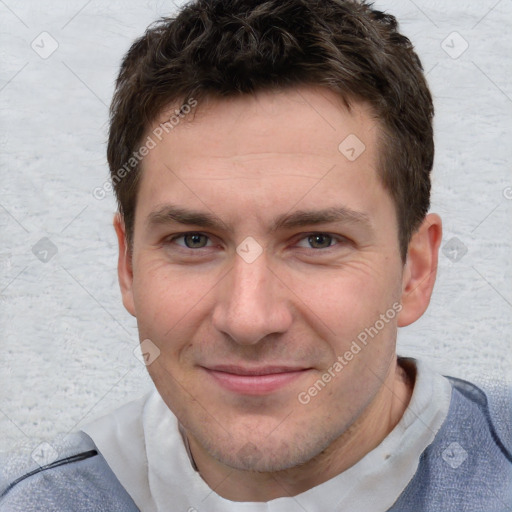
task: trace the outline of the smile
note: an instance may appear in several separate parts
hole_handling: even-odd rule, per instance
[[[302,376],[311,369],[305,368],[273,367],[255,368],[245,368],[234,366],[218,366],[211,368],[203,368],[212,378],[215,382],[223,388],[236,393],[248,395],[265,395],[276,391],[288,385]]]

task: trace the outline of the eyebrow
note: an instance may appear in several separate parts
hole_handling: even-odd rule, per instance
[[[213,229],[226,228],[226,225],[211,213],[187,209],[171,205],[165,205],[150,213],[147,218],[146,223],[149,227],[154,226],[163,225],[174,222],[189,225],[197,225],[206,228]]]
[[[364,213],[340,206],[327,208],[319,210],[298,210],[278,216],[274,221],[270,229],[271,233],[280,230],[289,230],[307,226],[329,223],[347,223],[361,226],[369,229],[373,228],[369,217]],[[169,204],[167,204],[150,213],[147,218],[146,224],[149,228],[160,225],[165,225],[173,222],[186,225],[193,225],[208,229],[234,231],[233,226],[222,221],[212,213],[188,209]]]
[[[348,223],[363,226],[367,228],[371,228],[371,222],[369,217],[364,213],[340,206],[341,207],[332,207],[324,209],[308,211],[306,210],[300,210],[281,215],[276,219],[271,229],[271,232],[281,229],[292,229],[305,226],[329,223]]]

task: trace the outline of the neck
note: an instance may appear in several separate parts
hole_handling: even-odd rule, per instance
[[[295,496],[325,482],[351,467],[380,444],[399,422],[409,403],[414,386],[414,377],[395,361],[380,391],[354,424],[350,427],[325,450],[305,464],[288,470],[271,473],[262,473],[236,470],[222,464],[203,451],[197,444],[194,439],[190,437],[190,450],[197,468],[205,482],[222,497],[234,501],[269,501],[280,497]]]

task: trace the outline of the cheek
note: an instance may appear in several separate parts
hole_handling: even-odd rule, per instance
[[[179,330],[181,320],[190,316],[197,310],[207,289],[204,279],[192,279],[166,265],[141,262],[139,267],[142,271],[134,273],[133,292],[137,319],[141,336],[154,337],[158,340],[171,339],[173,330]]]
[[[374,323],[393,303],[399,295],[400,283],[399,278],[376,270],[366,265],[349,265],[345,267],[332,270],[328,272],[311,274],[307,277],[301,276],[296,283],[297,294],[308,308],[324,322],[326,326],[336,333],[353,333],[368,326],[369,322]]]

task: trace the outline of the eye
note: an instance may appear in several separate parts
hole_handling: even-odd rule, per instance
[[[184,243],[177,243],[177,245],[190,249],[200,249],[206,247],[209,241],[209,237],[201,233],[192,232],[190,233],[184,233],[176,236],[169,239],[169,243],[182,239]]]
[[[302,238],[297,245],[300,247],[303,247],[311,249],[327,249],[334,246],[346,241],[344,237],[338,236],[338,237],[325,233],[312,233]],[[303,245],[304,243],[308,244],[307,246]]]

